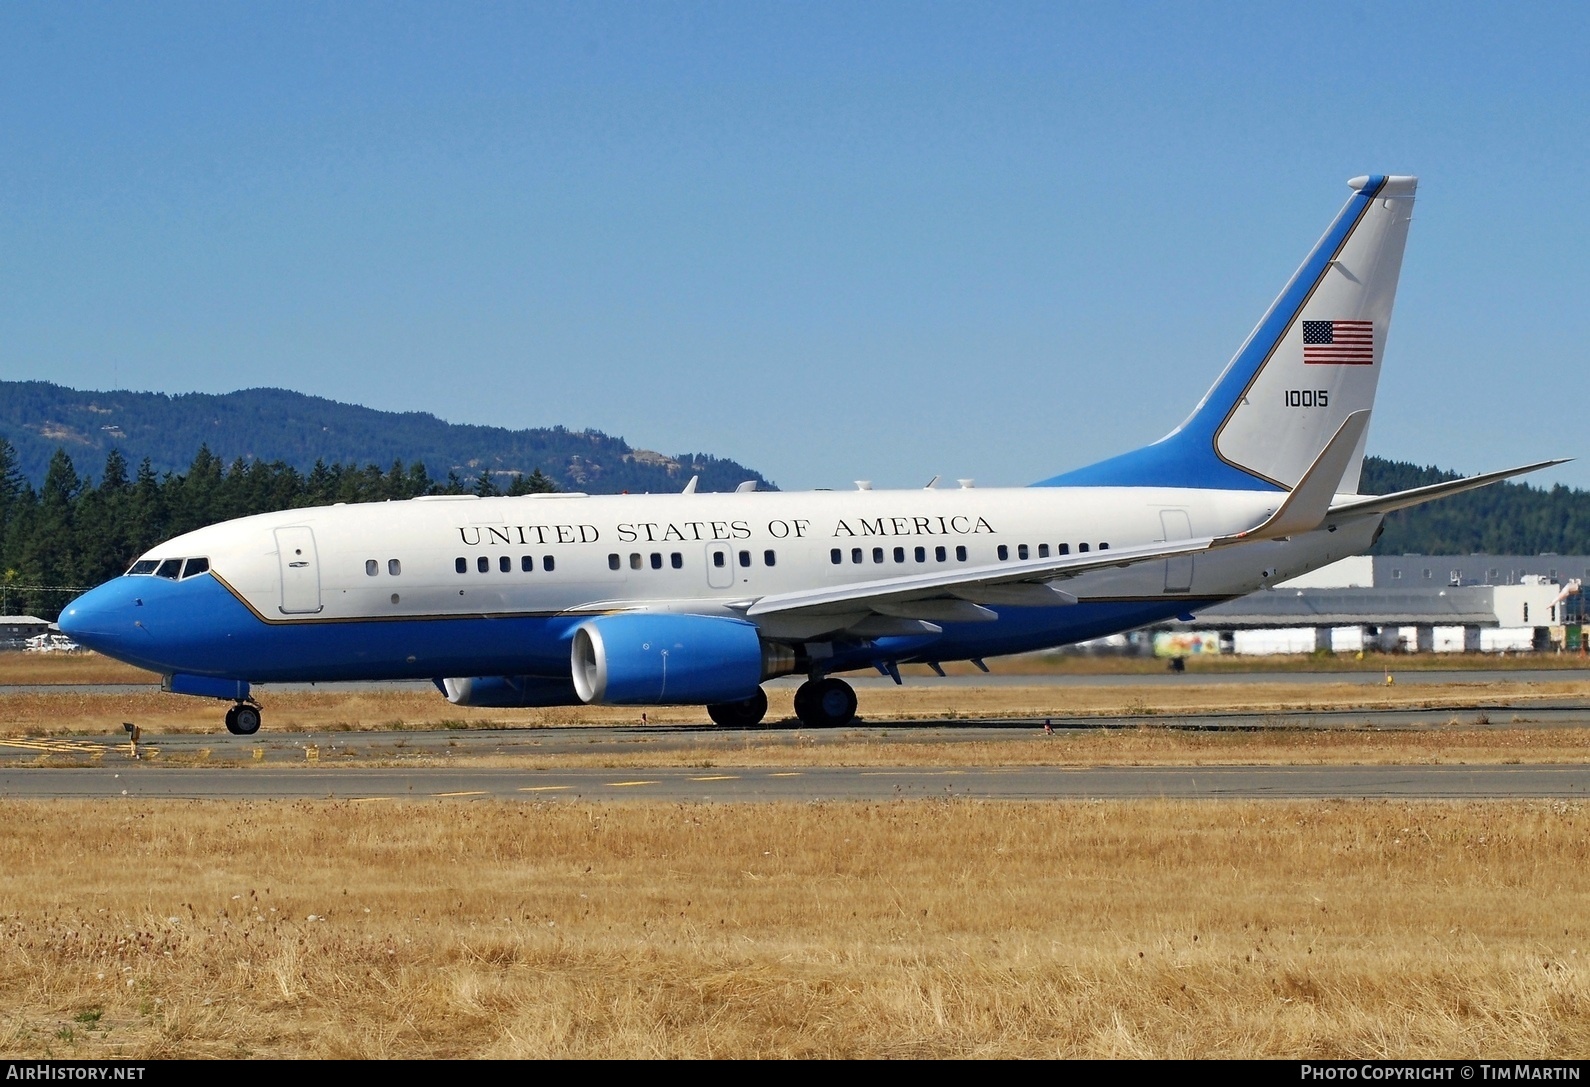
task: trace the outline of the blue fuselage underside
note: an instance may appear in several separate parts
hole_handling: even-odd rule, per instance
[[[264,682],[414,679],[461,676],[528,675],[568,678],[573,630],[591,615],[520,615],[269,623],[262,620],[212,577],[201,576],[178,582],[155,577],[124,577],[95,590],[93,613],[76,617],[73,634],[89,647],[149,670]],[[826,669],[837,671],[891,661],[946,661],[1030,651],[1094,638],[1156,622],[1215,602],[1207,599],[1100,600],[1053,608],[999,607],[996,622],[947,624],[939,637],[840,643]]]

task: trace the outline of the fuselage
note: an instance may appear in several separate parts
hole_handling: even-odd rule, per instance
[[[1040,488],[593,496],[439,497],[294,510],[239,519],[178,536],[143,555],[128,574],[78,599],[62,614],[62,628],[90,647],[155,671],[263,682],[499,675],[568,677],[572,631],[594,615],[633,610],[737,617],[758,599],[807,589],[1245,531],[1266,518],[1285,494],[1275,491],[1132,487]],[[756,620],[763,639],[800,646],[821,645],[829,671],[893,660],[945,661],[1032,650],[1114,633],[1192,611],[1367,549],[1380,519],[1337,520],[1292,539],[1259,541],[1181,557],[1089,571],[1062,583],[1077,602],[1054,606],[990,603],[991,620],[935,623],[936,632],[891,639],[856,637],[808,618],[771,616]]]

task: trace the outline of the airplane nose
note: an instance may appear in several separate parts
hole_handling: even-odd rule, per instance
[[[129,579],[118,579],[94,589],[73,601],[61,613],[56,623],[61,631],[80,645],[98,651],[114,654],[116,648],[140,630],[139,615],[143,603],[137,592],[137,587],[124,584]]]

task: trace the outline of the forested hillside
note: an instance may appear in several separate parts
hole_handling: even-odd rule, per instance
[[[203,446],[183,472],[157,474],[148,459],[133,471],[117,449],[109,452],[97,480],[81,475],[65,449],[58,449],[49,461],[42,485],[36,488],[21,474],[13,448],[0,436],[0,614],[26,613],[53,619],[65,602],[78,592],[122,573],[133,558],[162,540],[213,523],[250,514],[342,502],[372,502],[442,493],[517,494],[557,490],[540,472],[514,476],[508,488],[499,491],[489,473],[467,482],[454,473],[434,481],[423,464],[395,462],[388,468],[318,463],[306,474],[284,463],[235,460],[228,467]]]
[[[561,427],[515,430],[448,423],[429,414],[384,412],[278,389],[250,389],[222,395],[79,391],[44,382],[0,382],[0,434],[14,446],[21,475],[36,487],[42,486],[53,453],[64,448],[82,471],[97,472],[113,448],[134,466],[147,459],[154,474],[185,473],[202,445],[224,464],[279,462],[307,475],[317,464],[421,463],[438,479],[453,471],[470,486],[484,473],[505,490],[514,477],[539,471],[562,489],[604,493],[677,491],[695,474],[701,491],[725,491],[754,478],[763,490],[772,487],[759,473],[726,459],[695,452],[664,456],[596,431],[571,431]]]

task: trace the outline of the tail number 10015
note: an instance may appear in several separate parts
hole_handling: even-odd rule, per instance
[[[1328,390],[1289,389],[1284,392],[1286,406],[1295,408],[1328,407],[1329,399],[1329,394]]]

